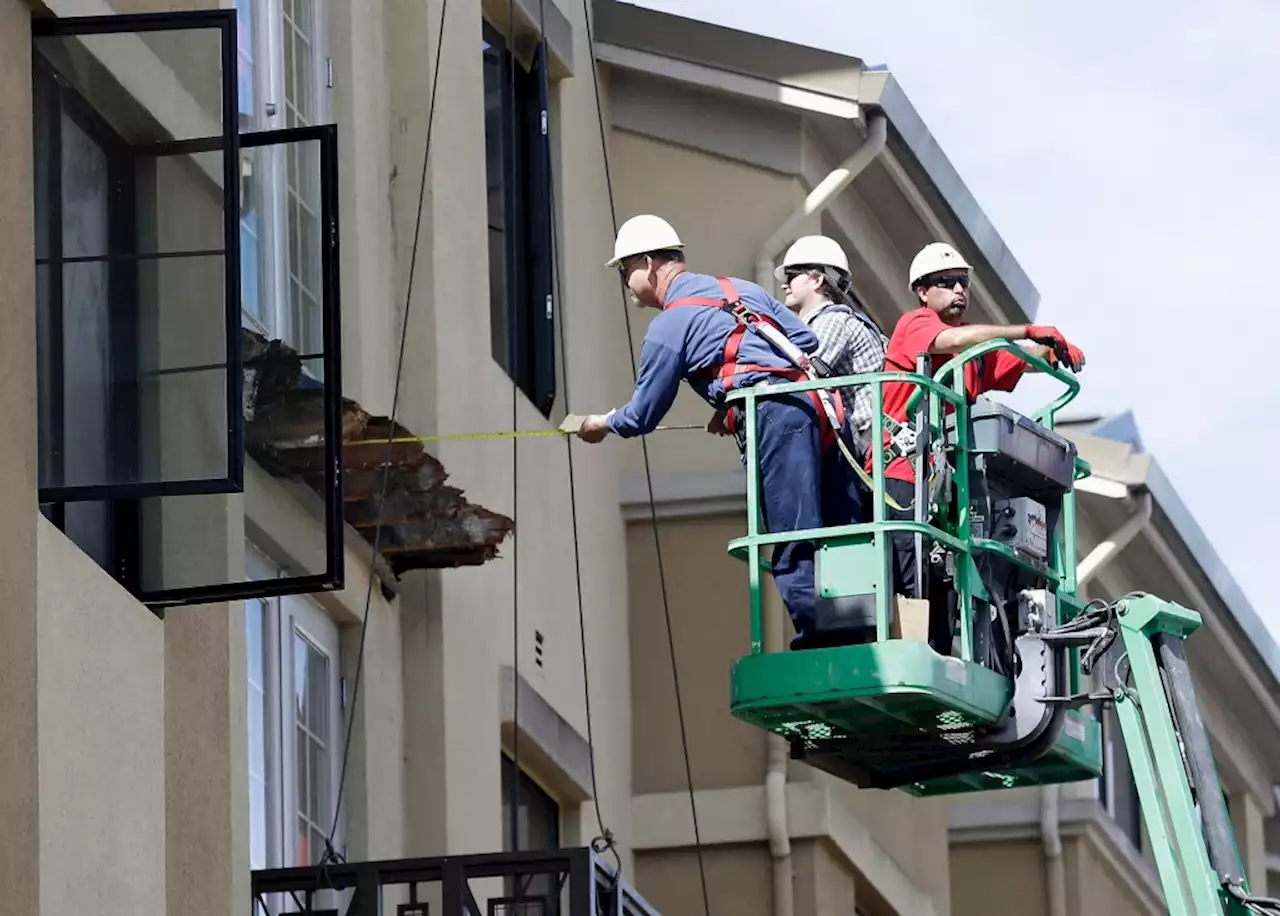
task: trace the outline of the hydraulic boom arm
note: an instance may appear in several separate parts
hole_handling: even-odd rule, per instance
[[[1128,751],[1145,822],[1171,916],[1205,916],[1209,914],[1280,914],[1280,901],[1250,895],[1185,655],[1184,639],[1201,624],[1196,612],[1140,593],[1083,616],[1098,624],[1088,636],[1082,628],[1063,637],[1084,637],[1103,651],[1119,634],[1124,651],[1104,699],[1114,702]],[[1088,651],[1082,665],[1086,671],[1095,660]]]

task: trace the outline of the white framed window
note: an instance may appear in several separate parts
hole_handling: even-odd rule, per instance
[[[245,601],[248,705],[248,746],[250,866],[255,869],[317,865],[325,851],[325,840],[333,823],[345,738],[339,633],[337,625],[319,606],[304,596]],[[279,570],[250,545],[246,563],[250,576],[268,577]],[[345,852],[345,829],[341,817],[332,842],[336,851]],[[316,905],[334,903],[317,899]]]
[[[321,353],[320,263],[319,259],[320,195],[318,163],[309,160],[319,152],[310,143],[283,147],[260,147],[242,151],[241,278],[243,324],[272,339],[280,339],[303,355]],[[331,62],[328,37],[328,0],[236,0],[238,27],[238,70],[240,125],[241,132],[300,127],[331,122]],[[319,376],[319,362],[304,364],[309,373]]]

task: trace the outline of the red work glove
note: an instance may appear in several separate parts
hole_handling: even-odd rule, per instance
[[[1077,374],[1085,364],[1085,355],[1081,349],[1071,344],[1056,327],[1050,326],[1027,325],[1025,331],[1025,338],[1051,347],[1058,360]]]

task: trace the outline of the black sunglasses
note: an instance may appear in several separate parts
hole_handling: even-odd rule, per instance
[[[784,269],[784,279],[788,284],[798,277],[804,275],[816,273],[823,273],[823,268],[820,266],[810,266],[808,267],[792,267]]]
[[[953,289],[957,284],[963,289],[967,289],[970,284],[970,276],[967,274],[964,275],[951,277],[940,277],[922,284],[928,288]]]

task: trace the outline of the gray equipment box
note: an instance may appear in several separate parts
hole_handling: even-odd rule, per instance
[[[1031,492],[1064,492],[1072,489],[1077,451],[1075,443],[1041,426],[1003,404],[980,397],[969,407],[970,449],[976,455],[988,455],[989,466],[1005,479],[1018,484]],[[947,444],[955,444],[955,414],[947,418]]]

